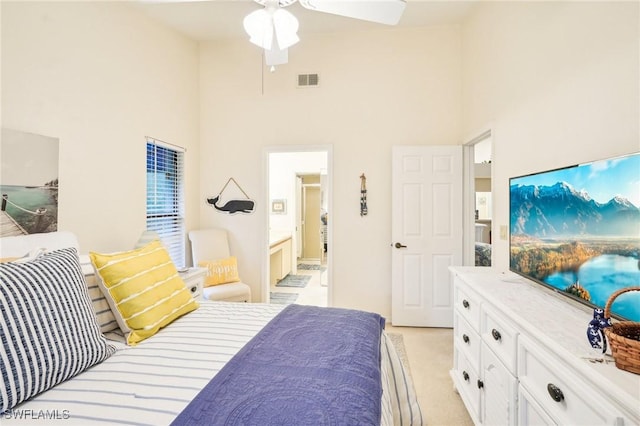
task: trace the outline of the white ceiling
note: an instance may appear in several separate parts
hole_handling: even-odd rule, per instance
[[[252,11],[262,7],[251,0],[211,0],[207,1],[173,0],[144,0],[135,2],[133,5],[152,18],[164,23],[195,40],[202,41],[235,38],[246,38],[242,22],[244,17]],[[478,0],[445,0],[439,1],[407,0],[407,6],[397,27],[417,27],[460,23]],[[300,23],[298,35],[379,29],[387,26],[305,9],[297,3],[286,8],[297,17]]]

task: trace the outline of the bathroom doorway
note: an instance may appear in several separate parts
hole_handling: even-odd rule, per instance
[[[465,240],[465,265],[478,266],[492,266],[492,246],[494,238],[492,215],[493,206],[492,193],[492,134],[490,129],[483,132],[465,144],[465,166],[468,177],[465,181],[465,225],[467,230]]]
[[[299,199],[301,203],[301,211],[298,218],[299,228],[302,229],[300,242],[301,254],[299,257],[302,261],[313,262],[321,262],[323,249],[322,244],[322,240],[321,217],[323,209],[321,203],[322,190],[319,182],[320,178],[320,174],[313,174],[300,176],[302,183],[302,191]]]
[[[293,303],[320,306],[330,306],[331,286],[330,216],[331,208],[331,147],[274,147],[265,151],[268,210],[267,219],[266,272],[264,280],[263,291],[268,302],[284,304]]]

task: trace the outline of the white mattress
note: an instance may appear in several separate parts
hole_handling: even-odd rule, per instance
[[[179,319],[152,337],[133,347],[119,346],[117,353],[102,363],[5,413],[1,421],[2,425],[42,424],[45,419],[64,419],[63,424],[86,424],[167,425],[179,414],[230,358],[282,309],[285,305],[253,304],[203,301],[199,309]],[[382,340],[383,378],[382,424],[422,424],[422,417],[410,382],[391,343],[385,336]]]

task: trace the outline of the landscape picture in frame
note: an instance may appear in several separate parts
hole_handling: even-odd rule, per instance
[[[514,178],[510,178],[510,270],[590,306],[604,308],[611,295],[619,289],[640,285],[640,152],[627,155]],[[640,322],[640,292],[628,292],[616,297],[611,309],[613,317]]]
[[[0,189],[2,208],[0,215],[2,236],[8,236],[50,232],[56,231],[58,227],[58,184],[59,142],[56,138],[3,128],[0,144]]]

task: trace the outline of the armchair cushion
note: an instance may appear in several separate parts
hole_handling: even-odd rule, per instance
[[[211,286],[203,288],[203,298],[209,300],[231,302],[251,302],[251,289],[247,284],[240,282],[235,282],[222,285]]]
[[[204,285],[203,294],[203,298],[210,300],[240,302],[251,302],[251,288],[246,284],[240,281],[238,274],[237,260],[231,255],[228,236],[226,230],[218,228],[193,230],[188,233],[191,244],[193,264],[195,265],[209,267],[208,263],[214,260],[226,260],[234,266],[230,268],[229,274],[225,273],[223,278],[212,278],[209,283]],[[223,284],[221,283],[213,285],[212,283],[218,281],[227,281]]]

